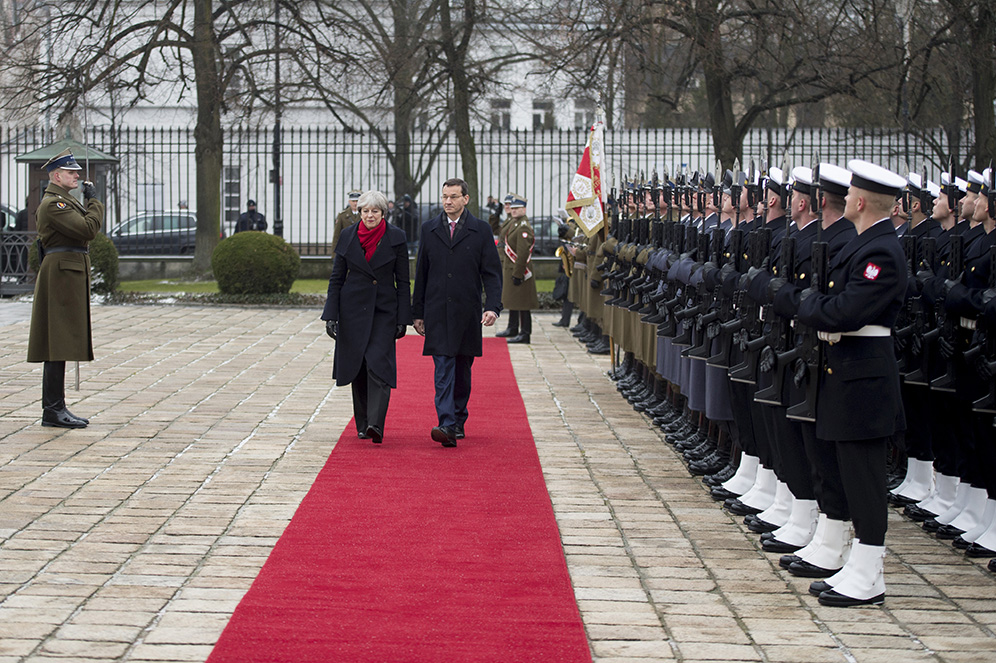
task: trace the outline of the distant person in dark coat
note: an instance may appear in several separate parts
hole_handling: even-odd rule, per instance
[[[245,231],[265,231],[268,227],[264,216],[256,211],[256,204],[254,200],[247,200],[247,211],[241,214],[238,219],[235,226],[234,233]]]
[[[333,373],[338,385],[351,384],[355,423],[360,438],[382,442],[391,389],[397,387],[396,341],[405,335],[407,325],[411,324],[409,264],[404,230],[386,223],[387,197],[379,191],[368,191],[360,196],[357,203],[362,221],[343,230],[337,243],[326,303],[322,316],[329,336],[336,340]]]
[[[471,388],[471,369],[474,357],[482,355],[482,326],[493,326],[501,309],[502,273],[490,226],[464,209],[470,198],[466,181],[453,177],[442,186],[443,213],[423,225],[418,255],[412,309],[415,330],[425,337],[423,355],[432,355],[435,366],[435,404],[439,423],[431,432],[432,439],[447,447],[456,447],[456,440],[463,437]],[[482,288],[485,293],[482,313]]]

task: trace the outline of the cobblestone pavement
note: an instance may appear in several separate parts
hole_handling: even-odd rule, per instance
[[[316,311],[193,307],[94,307],[95,361],[81,365],[81,390],[67,393],[72,410],[93,420],[86,430],[70,431],[40,427],[40,365],[25,363],[28,321],[0,302],[0,570],[0,661],[203,661],[351,417],[349,390],[331,387],[331,346]],[[551,326],[553,315],[536,314],[532,345],[512,346],[511,353],[560,526],[564,548],[595,659],[600,663],[667,661],[996,661],[996,581],[981,562],[971,561],[891,513],[886,564],[888,597],[884,608],[838,609],[821,607],[806,591],[808,582],[786,574],[738,520],[724,513],[652,426],[625,403],[605,375],[609,358],[588,356],[568,332]]]

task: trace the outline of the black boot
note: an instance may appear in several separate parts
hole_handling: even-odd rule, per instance
[[[75,428],[82,428],[88,426],[88,421],[77,417],[68,411],[65,404],[65,362],[47,362],[43,363],[43,391],[42,396],[43,412],[42,425],[52,427]]]
[[[570,325],[570,321],[573,311],[574,306],[573,303],[565,299],[562,306],[562,318],[557,322],[553,323],[553,326],[562,327],[567,327]]]
[[[516,337],[519,333],[519,311],[508,311],[508,326],[503,330],[496,333],[495,336],[500,338],[509,337]]]
[[[507,342],[511,344],[514,343],[528,344],[530,342],[531,328],[531,311],[518,311],[520,332],[515,336],[508,338]]]

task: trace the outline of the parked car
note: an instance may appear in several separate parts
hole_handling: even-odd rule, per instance
[[[168,211],[143,212],[131,217],[115,226],[108,235],[120,254],[161,255],[182,255],[194,253],[196,234],[196,213],[188,210],[166,210]]]
[[[8,206],[0,203],[0,227],[5,231],[13,231],[15,228],[16,216],[16,212]]]
[[[533,256],[553,256],[560,243],[558,231],[561,222],[558,218],[551,216],[541,216],[543,217],[531,218],[530,221],[534,231],[534,241]]]

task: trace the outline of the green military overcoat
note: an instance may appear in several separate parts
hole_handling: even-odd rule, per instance
[[[27,357],[28,362],[61,361],[88,361],[93,359],[90,313],[90,263],[88,254],[77,252],[58,252],[46,254],[40,265],[35,287]],[[37,212],[38,236],[46,250],[62,247],[86,248],[99,232],[103,221],[104,204],[91,198],[85,207],[65,189],[50,183],[46,189]]]
[[[348,206],[338,214],[334,222],[333,237],[331,248],[331,252],[334,257],[339,237],[342,231],[360,221],[360,216],[359,211],[353,212],[351,208]]]
[[[505,310],[525,311],[539,308],[536,286],[536,281],[531,271],[531,259],[534,242],[534,232],[527,217],[523,216],[506,225],[503,239],[505,244],[503,266],[502,306]],[[514,285],[513,278],[522,279],[521,285]]]

